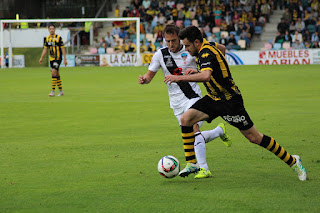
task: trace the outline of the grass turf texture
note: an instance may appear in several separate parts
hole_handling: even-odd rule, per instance
[[[227,148],[217,139],[207,144],[207,160],[214,177],[209,179],[195,180],[192,175],[187,178],[164,179],[157,173],[157,164],[160,158],[169,154],[178,158],[184,167],[185,163],[179,127],[169,107],[167,92],[162,73],[157,74],[151,85],[138,85],[138,75],[146,72],[148,67],[135,67],[107,68],[93,67],[61,68],[61,75],[65,96],[50,98],[51,76],[48,68],[0,69],[0,212],[194,212],[320,212],[319,202],[320,170],[319,144],[320,66],[312,65],[299,66],[231,66],[233,77],[243,94],[246,107],[259,131],[275,138],[290,154],[299,154],[311,180],[301,183],[295,174],[289,167],[270,152],[256,145],[250,144],[235,128],[228,125],[227,129],[233,140],[233,147]],[[202,129],[212,129],[223,119],[219,118],[211,124],[205,124]]]

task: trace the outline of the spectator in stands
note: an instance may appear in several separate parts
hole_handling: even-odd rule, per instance
[[[228,31],[228,26],[225,20],[222,20],[220,27],[220,31]]]
[[[230,34],[231,31],[237,31],[235,30],[235,26],[232,20],[228,26],[227,24],[227,30]]]
[[[135,35],[136,33],[136,23],[135,22],[131,22],[127,31],[127,33],[130,37],[130,35]]]
[[[146,46],[144,41],[142,41],[140,45],[140,52],[143,53],[147,51],[147,46]]]
[[[153,27],[150,20],[149,22],[148,20],[147,25],[145,29],[146,34],[151,34],[149,33],[153,34]]]
[[[172,10],[171,11],[172,16],[174,21],[177,21],[178,19],[178,11],[175,5],[174,5]]]
[[[303,43],[301,42],[299,41],[301,40],[296,39],[294,43],[292,45],[293,48],[296,49],[305,49],[305,47]]]
[[[122,16],[123,17],[129,17],[130,15],[130,8],[129,7],[125,7],[127,8],[123,11]]]
[[[285,33],[284,37],[284,41],[286,41],[290,42],[291,45],[292,43],[292,36],[290,34],[289,30],[286,30]]]
[[[292,20],[295,24],[297,22],[299,17],[301,17],[296,9],[293,9],[292,16]]]
[[[239,14],[241,14],[243,10],[243,6],[239,0],[239,2],[235,1],[235,4],[237,4],[235,8],[235,11]]]
[[[305,24],[306,27],[309,23],[310,23],[311,19],[310,13],[305,9],[304,8],[302,16],[302,20]]]
[[[229,49],[234,49],[234,46],[237,45],[236,39],[235,38],[233,34],[230,34],[229,39],[228,38],[226,48]]]
[[[305,23],[301,20],[303,19],[299,18],[298,19],[295,25],[296,30],[300,32],[301,33],[302,32],[303,33],[305,29]]]
[[[128,44],[125,44],[125,50],[124,48],[125,53],[132,53],[136,52],[136,45],[130,40],[128,40]]]
[[[209,42],[215,42],[219,43],[219,39],[217,38],[215,34],[212,34],[208,39]]]
[[[320,48],[319,46],[319,42],[313,42],[311,46],[311,48]]]
[[[294,35],[292,37],[292,41],[300,40],[299,41],[301,44],[303,41],[302,34],[297,31],[295,31]]]
[[[112,24],[113,26],[112,33],[113,37],[115,35],[119,35],[120,33],[120,27],[119,27],[114,24]]]
[[[157,25],[155,26],[153,31],[155,31],[153,32],[157,34],[158,32],[163,30],[163,25],[160,24],[160,22],[157,22]]]
[[[184,20],[185,16],[184,15],[184,9],[182,8],[180,9],[179,7],[178,12],[178,20]]]
[[[113,36],[109,33],[111,32],[107,32],[107,34],[105,38],[106,44],[107,42],[107,47],[113,47],[114,45],[114,41]]]
[[[145,8],[142,4],[139,8],[140,20],[141,23],[144,23],[146,20],[146,13]]]
[[[156,33],[156,42],[160,43],[158,42],[163,41],[163,30],[160,30]],[[163,27],[161,28],[163,29]]]
[[[305,30],[305,31],[302,37],[303,37],[303,41],[306,42],[311,43],[311,33],[310,35],[309,30]]]
[[[116,8],[114,12],[115,12],[115,17],[120,17],[120,9],[119,5],[116,5]]]
[[[147,41],[149,42],[148,46],[148,50],[147,48],[148,52],[155,52],[155,46],[151,41]]]
[[[168,0],[167,3],[167,7],[173,9],[175,5],[175,1],[173,0]]]
[[[219,43],[225,46],[226,46],[228,42],[227,39],[227,37],[226,39],[224,34],[221,34],[221,39],[220,37]]]
[[[126,39],[128,37],[127,32],[124,28],[120,28],[119,38],[120,37],[122,39]]]
[[[245,4],[245,6],[243,8],[246,13],[249,13],[252,9],[252,8],[248,0]]]
[[[104,37],[103,37],[100,39],[99,48],[106,48],[107,47],[107,43]]]
[[[242,39],[246,41],[246,46],[249,47],[250,47],[250,36],[247,30],[243,29],[241,34],[240,35],[240,39]]]
[[[280,8],[280,10],[282,10],[284,5],[284,1],[287,1],[285,0],[273,0],[273,4],[274,8],[272,9],[277,10],[278,4]]]
[[[255,18],[258,20],[260,16],[261,9],[258,2],[256,2],[252,11]]]
[[[276,43],[281,43],[282,45],[283,41],[284,43],[285,37],[279,30],[277,33],[277,35],[273,40],[272,44],[274,45]]]
[[[167,20],[163,13],[161,11],[159,14],[159,22],[162,26],[163,25],[165,24]]]
[[[117,40],[117,42],[115,46],[114,47],[114,52],[117,53],[123,52],[123,46],[121,45],[119,40]]]
[[[289,8],[287,8],[286,7],[285,12],[282,17],[282,19],[284,19],[286,24],[289,24],[291,22],[292,18],[292,16],[289,10]]]
[[[311,12],[309,22],[309,24],[311,24],[315,25],[318,17],[318,12],[316,12],[316,11],[312,9]]]
[[[319,12],[319,1],[317,0],[313,0],[311,4],[311,9],[315,10],[315,11]]]
[[[313,43],[315,42],[319,43],[320,39],[319,38],[319,33],[320,32],[316,31],[312,34],[311,38],[311,42]]]
[[[142,4],[144,7],[145,8],[149,8],[151,2],[149,1],[151,0],[143,0],[142,3]]]
[[[220,26],[221,24],[222,12],[220,6],[216,6],[214,9],[215,24],[216,26]]]
[[[270,6],[266,0],[262,0],[261,11],[261,15],[263,15],[266,19],[267,22],[269,22],[270,15],[271,11],[271,7]]]
[[[281,18],[281,22],[278,24],[277,29],[281,34],[284,34],[286,30],[290,29],[289,28],[289,25],[286,23],[284,18]]]
[[[226,22],[227,25],[231,24],[232,18],[232,14],[231,16],[230,11],[226,11],[226,14],[223,18]]]
[[[150,5],[146,12],[146,18],[145,16],[146,21],[152,21],[154,16],[155,16],[155,12]]]
[[[151,6],[153,10],[157,10],[158,6],[159,8],[159,4],[158,0],[151,0],[150,6]]]
[[[294,34],[296,30],[294,29],[296,29],[295,24],[296,23],[292,21],[290,24],[289,29],[290,34]]]
[[[130,17],[140,17],[140,14],[138,8],[140,7],[134,6],[134,8],[130,13]]]
[[[320,17],[317,17],[316,27],[316,31],[318,31],[319,33],[320,29]]]

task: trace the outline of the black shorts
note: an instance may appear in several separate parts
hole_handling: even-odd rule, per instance
[[[207,114],[210,117],[206,120],[210,124],[212,120],[220,116],[227,122],[231,125],[241,130],[248,130],[254,125],[248,114],[245,109],[241,95],[238,95],[227,101],[215,101],[207,95],[190,107]]]
[[[50,61],[50,65],[51,69],[56,69],[58,72],[59,70],[60,65],[62,61],[63,60],[52,60],[54,61]]]

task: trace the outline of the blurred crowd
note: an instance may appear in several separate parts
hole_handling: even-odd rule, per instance
[[[153,52],[163,46],[163,36],[162,31],[166,23],[175,23],[178,27],[183,28],[192,25],[198,26],[203,33],[203,36],[209,41],[214,41],[225,45],[227,49],[234,49],[236,50],[249,48],[252,37],[261,34],[263,26],[268,22],[273,10],[278,6],[283,7],[277,0],[186,0],[159,0],[132,0],[123,12],[120,10],[118,5],[115,10],[115,17],[140,17],[141,22],[140,29],[141,52]],[[134,52],[136,49],[135,45],[136,41],[136,29],[135,22],[114,22],[112,31],[99,41],[96,41],[96,45],[101,48],[113,49],[116,52]]]
[[[319,48],[319,38],[320,26],[319,7],[320,5],[318,0],[304,0],[300,1],[296,0],[292,0],[287,4],[285,6],[285,11],[277,28],[278,31],[276,36],[273,40],[268,42],[272,45],[272,49],[296,49],[315,48]]]

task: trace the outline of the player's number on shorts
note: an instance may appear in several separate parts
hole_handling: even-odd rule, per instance
[[[173,71],[173,75],[181,75],[182,71],[182,68],[177,68]]]

